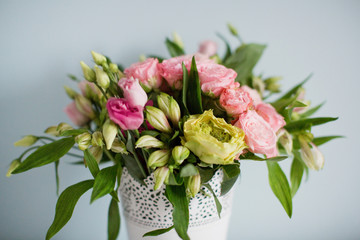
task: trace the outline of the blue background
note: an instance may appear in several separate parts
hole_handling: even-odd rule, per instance
[[[226,23],[231,21],[235,25],[246,42],[257,42],[269,44],[264,55],[254,71],[259,74],[284,76],[283,89],[287,89],[299,82],[313,71],[314,77],[306,84],[308,97],[315,105],[326,100],[326,104],[316,116],[340,116],[339,121],[313,129],[317,135],[341,134],[347,137],[321,147],[326,159],[325,168],[319,172],[311,172],[308,181],[304,182],[294,199],[293,218],[289,219],[268,186],[266,165],[262,163],[246,162],[242,164],[242,175],[236,186],[236,192],[228,239],[360,239],[360,182],[358,149],[359,143],[359,83],[360,1],[138,1],[1,1],[0,6],[0,142],[0,239],[43,239],[53,218],[56,201],[54,169],[51,165],[8,178],[4,177],[10,161],[16,158],[23,150],[12,145],[22,136],[29,134],[41,134],[46,127],[64,121],[70,122],[62,110],[70,101],[62,90],[63,85],[76,86],[65,76],[69,72],[81,77],[80,59],[91,64],[90,49],[107,54],[115,61],[122,63],[126,66],[137,61],[140,54],[149,53],[168,56],[163,40],[175,30],[181,35],[188,53],[196,51],[198,43],[205,39],[218,41],[221,53],[225,49],[214,33],[219,32],[230,38],[234,47],[238,42],[227,33]],[[68,225],[56,235],[53,239],[106,239],[108,197],[99,200],[89,206],[90,197],[88,192],[80,200]],[[69,158],[63,158],[60,166],[61,190],[77,182],[92,177],[86,168],[71,166]],[[126,239],[126,229],[123,221],[120,239]],[[282,165],[288,174],[290,165],[285,161]]]

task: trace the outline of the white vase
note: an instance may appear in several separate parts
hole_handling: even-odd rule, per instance
[[[129,240],[154,239],[159,240],[178,240],[180,239],[174,229],[164,234],[154,237],[149,237],[141,238],[144,234],[150,231],[162,228],[167,228],[172,226],[172,204],[164,197],[165,188],[163,187],[157,191],[153,190],[154,184],[152,175],[145,179],[146,187],[140,184],[132,178],[125,168],[123,171],[119,193],[121,197],[123,212],[125,216]],[[202,190],[207,194],[199,193],[190,200],[189,208],[190,212],[189,226],[188,233],[191,240],[201,240],[205,239],[210,240],[226,240],[232,204],[233,190],[229,191],[226,195],[220,197],[221,187],[221,182],[223,175],[222,171],[218,170],[209,183],[222,205],[221,219],[219,218],[213,196],[207,188],[203,187]]]

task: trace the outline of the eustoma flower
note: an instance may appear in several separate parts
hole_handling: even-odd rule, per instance
[[[275,133],[269,124],[260,116],[254,110],[250,110],[238,116],[239,118],[234,125],[235,126],[242,129],[245,133],[245,139],[248,146],[251,152],[265,154],[268,158],[277,156],[278,154],[276,145],[277,139]]]
[[[74,101],[69,104],[68,104],[64,110],[65,112],[73,123],[78,126],[82,126],[87,123],[90,119],[90,118],[86,116],[86,115],[82,113],[78,110]]]
[[[216,118],[211,110],[209,110],[200,115],[193,115],[184,123],[184,138],[183,145],[190,150],[204,162],[210,164],[229,164],[233,163],[235,158],[239,155],[246,146],[244,139],[245,136],[243,131],[225,122],[225,120],[221,118]]]
[[[158,59],[151,58],[147,58],[144,62],[140,62],[133,64],[128,68],[124,70],[124,72],[128,78],[132,77],[139,80],[141,85],[147,90],[149,91],[152,89],[159,89],[160,86],[162,82],[162,78],[161,78],[158,66]]]
[[[143,122],[144,121],[143,112],[143,107],[141,106],[131,106],[127,100],[125,99],[114,98],[110,98],[107,102],[106,106],[107,108],[110,119],[121,127],[121,129],[126,130],[131,130],[138,129]]]
[[[140,85],[138,80],[131,77],[132,78],[124,78],[120,79],[118,84],[121,88],[123,90],[124,98],[126,99],[130,106],[134,107],[139,106],[144,107],[147,102],[147,95]]]

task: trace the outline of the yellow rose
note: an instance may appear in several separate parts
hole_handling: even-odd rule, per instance
[[[200,115],[192,115],[184,124],[184,134],[183,145],[188,148],[205,163],[212,164],[232,164],[235,158],[241,153],[243,149],[247,147],[244,140],[245,134],[241,129],[233,126],[221,118],[216,118],[213,114],[212,110],[209,110]]]

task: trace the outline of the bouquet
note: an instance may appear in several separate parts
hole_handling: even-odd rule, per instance
[[[219,35],[226,45],[226,53],[222,58],[218,55],[216,43],[209,41],[202,42],[199,49],[195,54],[185,54],[183,43],[177,34],[165,42],[172,58],[155,56],[141,57],[141,61],[125,68],[111,61],[109,57],[91,51],[96,66],[92,68],[80,61],[85,80],[81,81],[73,75],[69,77],[77,82],[81,92],[65,87],[66,93],[73,100],[64,110],[77,129],[66,123],[48,127],[44,132],[54,137],[27,135],[14,145],[29,147],[23,154],[12,162],[8,171],[8,176],[53,163],[57,169],[61,158],[65,155],[73,156],[79,164],[88,168],[94,178],[80,182],[65,189],[59,197],[53,222],[46,235],[46,239],[52,238],[69,220],[79,197],[92,188],[91,202],[109,194],[111,198],[109,210],[109,239],[116,239],[120,228],[119,200],[117,190],[121,183],[121,177],[124,167],[138,183],[145,184],[144,179],[153,174],[155,191],[165,188],[165,196],[172,205],[173,227],[153,231],[144,235],[153,236],[175,229],[181,239],[190,239],[187,233],[189,221],[189,200],[197,194],[202,194],[202,187],[212,188],[207,183],[217,171],[222,171],[221,195],[225,194],[232,188],[240,173],[240,161],[250,160],[266,162],[270,187],[290,218],[292,214],[292,200],[300,185],[304,174],[308,174],[308,170],[321,170],[325,159],[317,147],[339,136],[313,137],[311,127],[336,120],[330,117],[310,118],[323,104],[310,108],[303,86],[309,77],[285,93],[280,95],[279,77],[264,77],[253,74],[253,69],[265,49],[265,45],[242,42],[235,28],[229,24],[230,33],[240,40],[240,46],[233,51],[224,36]],[[289,181],[278,162],[287,159],[292,162]],[[213,197],[220,215],[221,206],[214,193]],[[56,171],[57,187],[60,180]],[[40,145],[33,146],[38,141]]]

